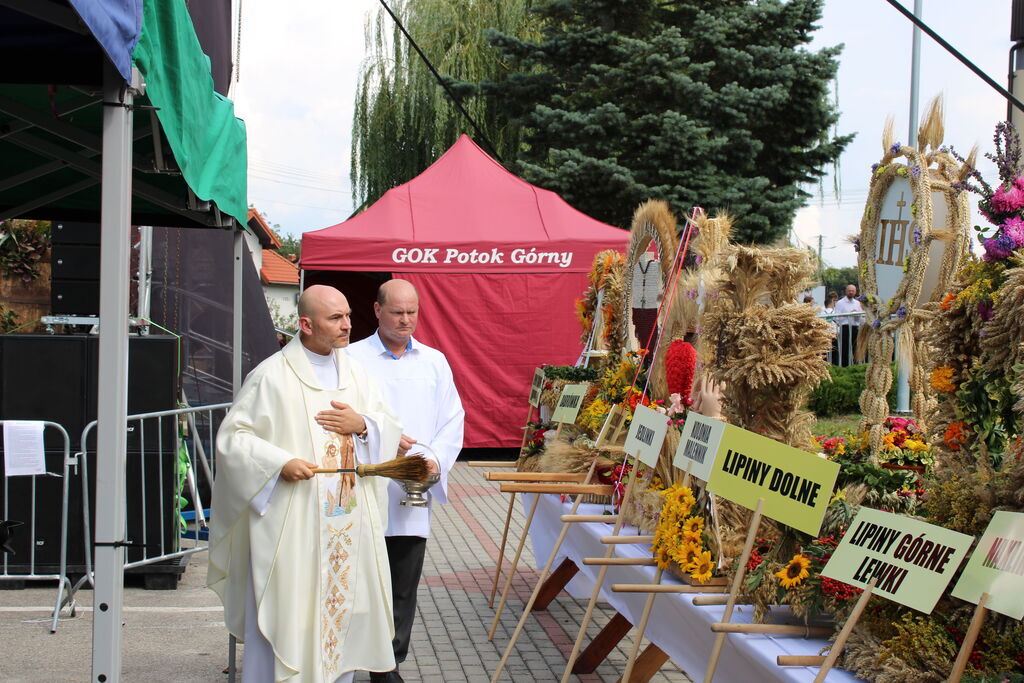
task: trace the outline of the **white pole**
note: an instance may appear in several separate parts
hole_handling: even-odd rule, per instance
[[[920,81],[920,61],[921,31],[915,23],[913,30],[912,41],[911,75],[908,144],[912,146],[917,146],[919,89]],[[897,414],[910,413],[909,368],[906,363],[899,363],[897,369],[897,381],[896,410]],[[920,18],[923,10],[923,0],[914,0],[914,16]],[[898,331],[894,347],[899,348]]]
[[[132,132],[132,113],[133,93],[116,69],[105,59],[102,153],[101,218],[101,260],[97,450],[95,579],[92,656],[92,681],[115,683],[120,680],[122,635],[123,578],[125,527],[125,482],[129,298]],[[133,85],[142,82],[136,71],[133,75]]]
[[[232,386],[233,396],[237,396],[242,382],[242,326],[243,304],[243,259],[246,252],[244,234],[244,230],[240,228],[234,232],[234,261],[233,294],[232,359]]]

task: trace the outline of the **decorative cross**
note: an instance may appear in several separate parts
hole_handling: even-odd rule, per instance
[[[902,210],[906,205],[904,198],[905,193],[901,191],[900,200],[896,204],[899,208],[898,216],[897,220],[902,220]]]

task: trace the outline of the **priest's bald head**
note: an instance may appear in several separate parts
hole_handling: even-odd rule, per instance
[[[305,347],[314,352],[323,355],[330,353],[333,349],[348,346],[351,327],[351,309],[345,296],[336,288],[324,285],[312,285],[300,295],[298,302],[298,310],[300,334],[301,341]]]

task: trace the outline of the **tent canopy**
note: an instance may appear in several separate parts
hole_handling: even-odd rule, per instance
[[[447,151],[418,177],[389,191],[364,212],[343,223],[303,234],[302,267],[309,270],[379,271],[438,273],[589,272],[594,254],[611,246],[621,248],[628,237],[625,232],[578,212],[555,193],[534,186],[510,173],[481,149],[465,134]]]
[[[242,226],[247,222],[245,125],[233,115],[233,103],[214,92],[209,60],[202,51],[183,0],[35,0],[31,2],[0,0],[0,159],[0,218],[35,218],[95,222],[99,220],[102,125],[102,65],[108,58],[128,82],[134,65],[145,81],[146,94],[134,100],[135,136],[132,221],[137,224],[185,227],[232,227],[234,217]]]
[[[533,369],[542,363],[569,364],[578,358],[582,346],[573,303],[587,285],[587,275],[599,250],[625,248],[630,234],[580,213],[554,193],[532,186],[504,169],[464,135],[449,150],[419,176],[388,192],[365,212],[341,224],[303,235],[302,268],[311,272],[305,281],[334,284],[349,295],[355,318],[372,304],[372,295],[361,283],[367,271],[408,279],[420,292],[420,314],[416,338],[446,354],[466,410],[465,447],[507,447],[519,445]]]

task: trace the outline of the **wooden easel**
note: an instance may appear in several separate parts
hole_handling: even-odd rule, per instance
[[[531,526],[535,511],[540,499],[540,494],[547,493],[577,496],[573,510],[577,508],[582,495],[612,495],[613,487],[609,485],[601,485],[586,483],[580,484],[552,483],[512,482],[501,484],[501,491],[512,493],[537,493],[530,507],[511,567],[508,572],[505,585],[488,636],[488,640],[493,640],[494,635],[507,599],[517,566]],[[591,475],[594,467],[592,464]]]
[[[726,605],[722,624],[728,624],[730,620],[745,576],[747,564],[756,538],[757,530],[761,521],[764,498],[759,498],[752,517],[743,549],[738,562],[738,568],[731,587]],[[727,631],[723,629],[717,632],[704,680],[704,683],[711,683],[720,657]],[[712,626],[712,631],[716,631],[716,624]],[[801,628],[801,633],[805,630]]]
[[[604,559],[610,559],[614,553],[614,545],[620,538],[625,542],[639,542],[631,539],[646,538],[653,541],[653,537],[618,537],[624,522],[623,509],[632,502],[633,492],[638,478],[640,461],[639,457],[633,454],[632,474],[626,488],[620,510],[611,536],[605,536],[600,540],[608,546]],[[562,677],[562,683],[566,683],[571,676],[573,667],[578,656],[600,592],[609,565],[605,564],[601,567],[577,637]],[[624,464],[628,463],[630,457],[627,453]]]
[[[576,514],[582,499],[582,495],[577,495],[569,514],[561,516],[562,528],[543,568],[517,625],[491,679],[493,683],[497,681],[525,625],[526,620],[537,602],[542,591],[553,563],[567,534],[570,524],[574,523],[600,521],[610,521],[613,517],[602,515],[580,515]],[[584,478],[584,484],[589,484],[595,475],[597,461],[595,458]],[[497,621],[498,616],[492,625],[491,636],[493,640],[493,634]],[[613,487],[607,485],[608,495],[613,495]]]

